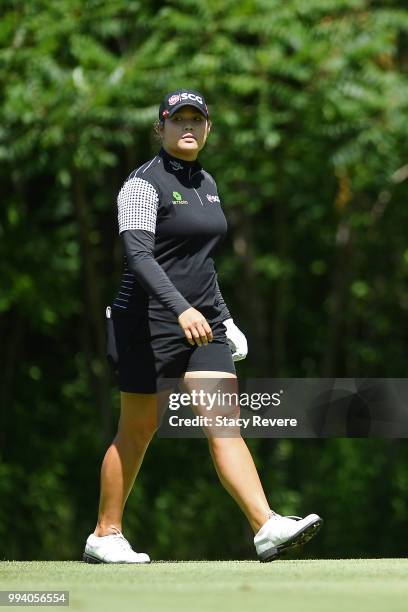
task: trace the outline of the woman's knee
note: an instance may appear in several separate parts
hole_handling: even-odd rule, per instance
[[[158,427],[158,413],[157,394],[150,394],[128,393],[121,392],[121,405],[120,416],[118,426],[118,434],[124,436],[143,441],[149,441],[154,434]]]
[[[223,428],[219,427],[213,428],[206,432],[206,436],[209,448],[215,452],[229,452],[232,448],[236,447],[237,440],[243,440],[239,427],[230,427],[228,426]]]

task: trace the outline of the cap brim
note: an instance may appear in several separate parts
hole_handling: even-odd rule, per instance
[[[192,101],[187,101],[184,103],[178,104],[173,108],[169,111],[168,117],[170,117],[174,115],[179,109],[185,106],[191,106],[195,108],[206,118],[209,116],[205,111],[199,104]]]

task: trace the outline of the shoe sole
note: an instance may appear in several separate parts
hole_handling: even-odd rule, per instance
[[[303,545],[316,535],[323,523],[323,519],[320,518],[313,523],[303,528],[302,530],[289,540],[275,547],[270,548],[259,555],[259,560],[264,563],[272,561],[282,554],[293,548]]]
[[[85,563],[96,564],[104,564],[108,563],[127,564],[148,564],[152,561],[134,562],[107,562],[100,560],[100,559],[86,553],[84,553],[83,556],[83,560]]]

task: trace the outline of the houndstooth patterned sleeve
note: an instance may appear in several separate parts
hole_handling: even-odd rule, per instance
[[[158,193],[154,187],[147,181],[140,178],[134,177],[125,182],[120,191],[117,198],[118,214],[119,234],[125,230],[136,229],[147,230],[155,234],[157,212],[159,201]]]

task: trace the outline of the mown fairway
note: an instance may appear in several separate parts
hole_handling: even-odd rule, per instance
[[[78,562],[0,562],[0,589],[5,590],[70,590],[70,609],[103,611],[128,610],[159,612],[209,611],[215,609],[231,612],[268,609],[285,612],[351,612],[400,612],[407,610],[408,586],[406,578],[408,570],[408,559],[355,559],[351,560],[279,560],[265,565],[254,561],[206,562],[156,562],[146,566],[122,565],[90,565]]]

